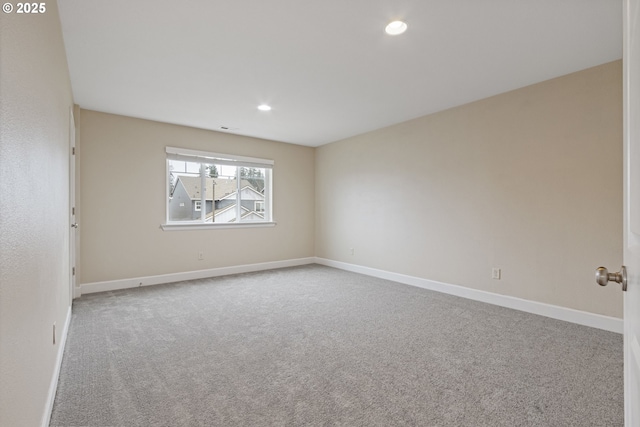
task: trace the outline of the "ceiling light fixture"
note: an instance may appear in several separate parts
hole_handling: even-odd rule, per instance
[[[257,107],[260,111],[270,111],[272,107],[266,104],[262,104]]]
[[[405,32],[407,28],[407,24],[405,22],[401,21],[393,21],[386,26],[385,31],[387,34],[392,35],[397,35],[401,34]]]

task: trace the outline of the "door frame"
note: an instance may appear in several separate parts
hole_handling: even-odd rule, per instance
[[[76,127],[74,109],[71,105],[69,113],[69,221],[69,276],[70,280],[69,287],[69,305],[71,306],[73,298],[76,298],[77,288],[76,284],[77,272],[77,229],[71,225],[76,223],[77,210],[76,203]]]
[[[627,292],[624,292],[624,416],[626,426],[640,425],[640,345],[638,341],[640,334],[640,198],[640,127],[636,119],[640,113],[640,52],[640,0],[623,0],[623,111],[624,181],[623,185],[624,197],[623,215],[624,231],[623,241],[624,263],[629,268]]]

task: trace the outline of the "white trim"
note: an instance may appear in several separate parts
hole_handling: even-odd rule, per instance
[[[160,275],[108,281],[81,284],[81,291],[83,295],[85,294],[146,286],[213,277],[259,271],[304,265],[316,263],[314,257],[303,258],[243,265],[225,267]]]
[[[484,291],[465,287],[377,269],[316,257],[315,263],[401,283],[439,292],[479,301],[556,319],[618,333],[623,333],[623,319],[591,313],[573,309]]]
[[[264,222],[250,222],[228,223],[211,223],[193,222],[179,223],[161,224],[160,227],[165,231],[188,230],[217,229],[234,228],[247,228],[270,227],[277,225],[277,223],[272,221],[270,222]]]
[[[165,218],[165,222],[169,222],[170,218],[170,201],[171,197],[170,184],[170,176],[171,172],[170,165],[167,158],[165,161]],[[174,192],[178,182],[178,178],[173,178],[177,181],[174,184]],[[182,184],[184,188],[184,184],[180,183]]]
[[[76,275],[75,273],[77,261],[77,255],[78,249],[76,244],[77,230],[76,215],[75,211],[76,207],[76,155],[75,151],[76,147],[76,131],[74,113],[74,105],[69,106],[69,153],[68,157],[69,161],[69,220],[72,225],[69,229],[69,288],[70,292],[69,305],[72,305],[73,295],[73,290],[76,286]]]
[[[235,266],[160,275],[81,284],[78,290],[78,295],[145,286],[212,277],[290,267],[315,263],[422,288],[539,315],[573,323],[619,333],[623,331],[623,319],[586,312],[569,308],[488,292],[465,287],[377,269],[316,257],[295,259]]]
[[[165,150],[167,154],[167,158],[175,160],[212,164],[225,164],[233,166],[252,166],[266,168],[271,168],[274,164],[274,160],[243,156],[217,153],[167,146]]]
[[[55,398],[56,394],[58,381],[62,363],[63,356],[67,338],[68,330],[70,324],[72,311],[71,306],[69,306],[64,326],[60,337],[54,370],[50,384],[45,409],[42,417],[41,424],[42,427],[48,427],[52,413]]]
[[[235,195],[236,205],[235,204],[236,210],[236,214],[235,214],[237,224],[242,222],[242,209],[241,191],[242,179],[240,169],[236,167],[236,191]],[[215,218],[215,206],[213,210],[214,214],[214,220]],[[215,200],[214,203],[215,205]]]

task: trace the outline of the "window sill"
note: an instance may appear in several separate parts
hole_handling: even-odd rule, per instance
[[[160,228],[165,231],[188,230],[222,229],[237,228],[253,228],[274,227],[277,223],[272,221],[270,222],[249,222],[233,224],[233,223],[182,223],[165,223],[160,225]]]

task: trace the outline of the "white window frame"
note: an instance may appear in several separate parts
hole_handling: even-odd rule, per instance
[[[277,222],[273,221],[272,202],[273,197],[272,186],[273,160],[226,154],[216,153],[166,146],[165,195],[165,222],[160,226],[164,231],[181,230],[228,228],[242,228],[275,226]],[[238,222],[230,223],[207,223],[203,214],[199,220],[187,221],[170,221],[169,216],[169,181],[170,171],[169,160],[177,160],[195,163],[200,163],[202,172],[204,165],[214,164],[231,166],[260,168],[265,170],[264,205],[265,221],[251,221],[241,222],[238,216]],[[242,180],[238,178],[237,198],[241,197],[241,184]],[[201,206],[206,206],[205,193],[203,190],[202,195]],[[238,209],[241,203],[237,203]],[[211,201],[214,206],[215,201]]]
[[[202,201],[200,200],[196,200],[194,203],[194,210],[200,212],[202,208]]]

